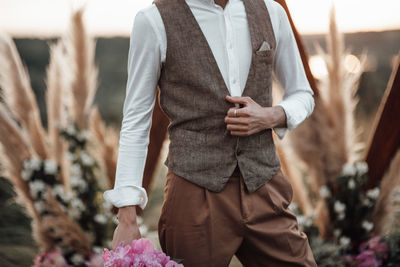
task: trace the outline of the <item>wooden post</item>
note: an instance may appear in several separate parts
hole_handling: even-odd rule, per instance
[[[397,55],[393,68],[392,74],[378,110],[374,123],[374,129],[369,140],[364,160],[368,163],[369,167],[368,175],[369,177],[365,189],[369,189],[378,185],[396,152],[400,147],[400,55]]]
[[[292,19],[287,5],[285,0],[274,0],[278,3],[284,8],[288,17],[297,44],[305,71],[307,77],[310,85],[314,93],[314,98],[319,97],[319,92],[317,88],[316,82],[313,75],[312,74],[311,69],[308,63],[308,55],[306,51],[302,40],[300,35],[297,30]]]

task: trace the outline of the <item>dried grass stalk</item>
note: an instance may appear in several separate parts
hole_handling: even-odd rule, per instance
[[[345,67],[345,58],[350,54],[344,48],[343,34],[339,32],[336,21],[334,5],[330,12],[330,30],[327,38],[328,52],[324,53],[319,45],[316,47],[318,52],[325,60],[328,71],[328,76],[320,81],[321,98],[315,98],[315,109],[308,122],[304,123],[295,134],[291,136],[297,154],[305,161],[312,171],[315,177],[318,188],[323,184],[327,184],[332,188],[345,163],[351,163],[360,158],[357,154],[362,147],[361,143],[356,142],[360,132],[356,132],[354,121],[354,110],[358,100],[355,95],[360,77],[365,67],[366,59],[365,53],[362,54],[359,68],[350,72]]]
[[[46,96],[46,101],[49,140],[51,151],[51,156],[58,164],[62,166],[62,171],[60,174],[60,178],[63,184],[68,188],[68,177],[64,170],[66,169],[64,157],[68,147],[67,142],[60,136],[59,127],[66,127],[66,115],[63,109],[63,93],[68,87],[68,83],[66,79],[65,69],[67,69],[67,65],[63,51],[63,44],[59,42],[50,46],[50,61],[47,69],[46,82],[47,87]]]
[[[16,121],[12,118],[11,114],[4,105],[3,103],[0,103],[0,145],[2,148],[2,157],[1,155],[2,164],[6,173],[4,176],[10,179],[16,188],[16,190],[20,191],[18,195],[22,195],[27,198],[29,198],[29,189],[27,186],[25,181],[21,179],[21,172],[23,169],[23,162],[33,156],[33,152],[24,130],[17,125]]]
[[[3,103],[0,103],[0,150],[2,153],[1,162],[4,169],[4,176],[11,181],[17,194],[15,201],[25,208],[26,213],[33,218],[33,221],[37,226],[34,234],[41,239],[45,238],[40,231],[40,224],[36,223],[41,219],[34,205],[34,201],[31,196],[28,183],[22,179],[21,174],[23,167],[23,162],[31,157],[35,156],[33,151],[23,129],[18,126],[11,116],[11,113],[6,108]]]
[[[344,51],[344,41],[343,34],[338,31],[333,4],[330,13],[330,28],[327,37],[328,53],[323,52],[320,46],[316,46],[318,53],[325,60],[328,71],[328,76],[320,81],[319,88],[321,92],[320,97],[315,97],[315,107],[312,115],[290,135],[290,140],[295,152],[308,166],[311,179],[311,193],[317,196],[322,185],[327,185],[334,193],[337,176],[341,173],[344,163],[352,163],[360,158],[357,154],[362,147],[357,141],[360,131],[356,132],[354,121],[354,110],[358,100],[355,95],[360,77],[365,67],[366,61],[365,52],[361,57],[359,69],[349,72],[345,67],[345,59],[349,55],[348,51]],[[323,236],[329,232],[329,215],[326,210],[325,199],[317,199],[317,217],[316,221]]]
[[[374,210],[373,217],[373,221],[375,226],[375,230],[377,233],[382,235],[387,234],[393,231],[395,226],[400,227],[400,149],[398,149],[395,156],[392,160],[390,164],[389,168],[386,172],[381,182],[380,189],[380,193]]]
[[[87,33],[83,20],[84,6],[82,6],[73,12],[71,19],[71,26],[63,41],[65,45],[70,65],[72,69],[73,77],[71,85],[71,104],[70,109],[74,120],[82,130],[88,127],[87,122],[91,107],[93,102],[97,87],[97,80],[98,70],[95,64],[94,58],[95,54],[95,41]]]
[[[90,117],[90,130],[94,138],[96,152],[103,168],[104,175],[105,175],[108,188],[112,188],[114,186],[116,169],[117,160],[118,152],[118,145],[119,139],[117,131],[113,128],[106,126],[101,117],[99,111],[96,106],[92,111]]]
[[[43,251],[49,251],[56,247],[62,247],[67,248],[68,251],[74,251],[85,256],[89,256],[91,252],[91,246],[87,236],[77,224],[73,222],[67,214],[61,209],[60,205],[50,192],[49,187],[46,196],[45,209],[49,211],[52,214],[43,216],[38,220],[33,223],[34,234],[35,240],[38,240],[41,245]]]
[[[276,142],[276,149],[280,159],[282,167],[282,170],[285,175],[290,181],[292,185],[293,191],[293,202],[295,202],[306,216],[311,215],[313,209],[308,195],[308,191],[306,188],[301,176],[298,172],[293,164],[295,161],[291,158],[292,154],[290,152],[290,147],[286,145],[282,142]]]
[[[15,45],[9,36],[4,34],[0,34],[0,86],[3,90],[1,96],[14,115],[21,123],[27,131],[31,143],[35,151],[42,159],[47,158],[49,154],[45,139],[46,133],[42,125],[40,117],[40,113],[33,90],[32,90],[28,73],[26,68],[22,62]]]
[[[33,219],[33,234],[36,240],[38,240],[43,248],[47,251],[61,243],[71,250],[75,250],[84,255],[89,255],[90,251],[90,244],[85,234],[68,216],[61,208],[60,204],[57,201],[51,194],[47,194],[46,209],[52,212],[53,216],[40,216],[34,204],[34,201],[31,196],[28,182],[22,179],[21,174],[23,167],[23,162],[31,157],[35,156],[24,133],[24,129],[19,127],[12,118],[10,113],[2,103],[0,103],[0,133],[1,152],[5,155],[1,158],[6,177],[12,182],[17,193],[16,202],[25,207],[27,212]]]
[[[287,137],[281,140],[274,134],[274,143],[275,143],[277,152],[281,161],[282,170],[291,182],[294,192],[293,196],[293,200],[299,207],[305,215],[309,216],[312,212],[312,204],[310,200],[308,191],[305,185],[299,172],[297,164],[299,161],[294,154],[290,145]],[[274,72],[273,75],[273,84],[272,89],[273,101],[273,105],[275,105],[281,101],[283,97],[283,91],[280,87]]]
[[[330,140],[331,132],[329,123],[330,121],[325,103],[319,98],[315,98],[315,106],[312,115],[296,128],[293,132],[288,134],[290,140],[290,144],[298,158],[302,160],[308,168],[307,169],[309,174],[310,194],[318,195],[319,189],[322,185],[329,183],[328,177],[332,177],[336,174],[335,170],[339,167],[332,162],[329,162],[328,149],[332,149],[333,145]]]
[[[326,201],[319,201],[316,206],[315,209],[316,218],[315,219],[314,224],[318,227],[320,236],[324,238],[325,238],[330,235],[331,230],[332,230],[328,207]]]

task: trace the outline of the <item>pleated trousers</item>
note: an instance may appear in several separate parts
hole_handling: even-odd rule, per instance
[[[296,215],[288,209],[293,197],[293,189],[291,183],[281,170],[270,180],[253,193],[248,193],[238,167],[234,172],[221,192],[213,192],[177,175],[168,169],[164,191],[164,199],[158,223],[158,232],[161,248],[168,255],[174,258],[182,259],[184,267],[221,267],[228,266],[234,254],[245,267],[265,266],[269,267],[302,266],[312,267],[317,266],[305,232],[299,231]]]

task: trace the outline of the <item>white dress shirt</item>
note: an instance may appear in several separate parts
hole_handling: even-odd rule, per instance
[[[165,61],[167,44],[165,28],[159,12],[154,3],[147,7],[142,9],[136,14],[130,38],[130,44],[127,67],[128,75],[119,144],[116,176],[114,188],[104,192],[104,199],[117,207],[132,205],[139,205],[143,210],[148,202],[146,190],[142,187],[143,173],[148,149],[150,128],[152,119],[152,111],[155,103],[157,84],[160,75],[161,63]],[[212,0],[185,0],[200,26],[209,44],[225,82],[232,96],[241,96],[246,82],[251,60],[252,49],[250,35],[243,0],[229,0],[224,9]],[[287,119],[287,128],[274,128],[275,132],[281,140],[288,129],[292,130],[311,114],[314,108],[313,92],[307,80],[300,56],[298,48],[285,11],[281,5],[272,0],[264,0],[269,12],[276,41],[275,59],[273,69],[274,75],[284,92],[283,100],[278,104],[284,109]]]

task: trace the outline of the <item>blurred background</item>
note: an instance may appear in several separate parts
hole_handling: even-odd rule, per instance
[[[365,143],[369,140],[376,114],[390,77],[395,59],[395,55],[400,52],[400,2],[396,0],[334,0],[330,1],[312,0],[287,0],[286,2],[295,25],[303,41],[308,54],[311,71],[316,79],[323,79],[329,74],[323,58],[316,50],[316,44],[327,50],[326,37],[329,31],[330,7],[334,1],[336,12],[336,23],[339,31],[343,33],[345,46],[350,52],[345,61],[345,67],[350,73],[360,67],[360,56],[365,50],[368,55],[356,95],[360,99],[354,113],[356,125],[362,127],[360,141]],[[96,40],[94,61],[98,68],[98,85],[94,101],[106,125],[115,127],[119,132],[121,124],[127,74],[127,60],[129,45],[129,37],[135,15],[139,10],[151,4],[149,0],[136,1],[132,0],[92,0],[87,2],[83,20],[87,28],[87,33]],[[36,97],[43,125],[47,126],[46,103],[45,95],[46,89],[46,71],[50,58],[49,44],[54,43],[69,28],[71,11],[83,1],[53,0],[0,0],[0,31],[8,33],[12,37],[23,63],[27,66],[30,77],[31,86]],[[20,205],[15,204],[12,200],[15,194],[12,183],[1,176],[0,185],[0,266],[29,266],[39,250],[31,235],[31,219],[24,212]],[[166,169],[163,163],[168,145],[164,143],[149,195],[149,203],[143,213],[143,222],[147,227],[145,231],[154,237],[162,202]],[[236,261],[231,266],[240,266]],[[397,126],[400,122],[394,121]]]

